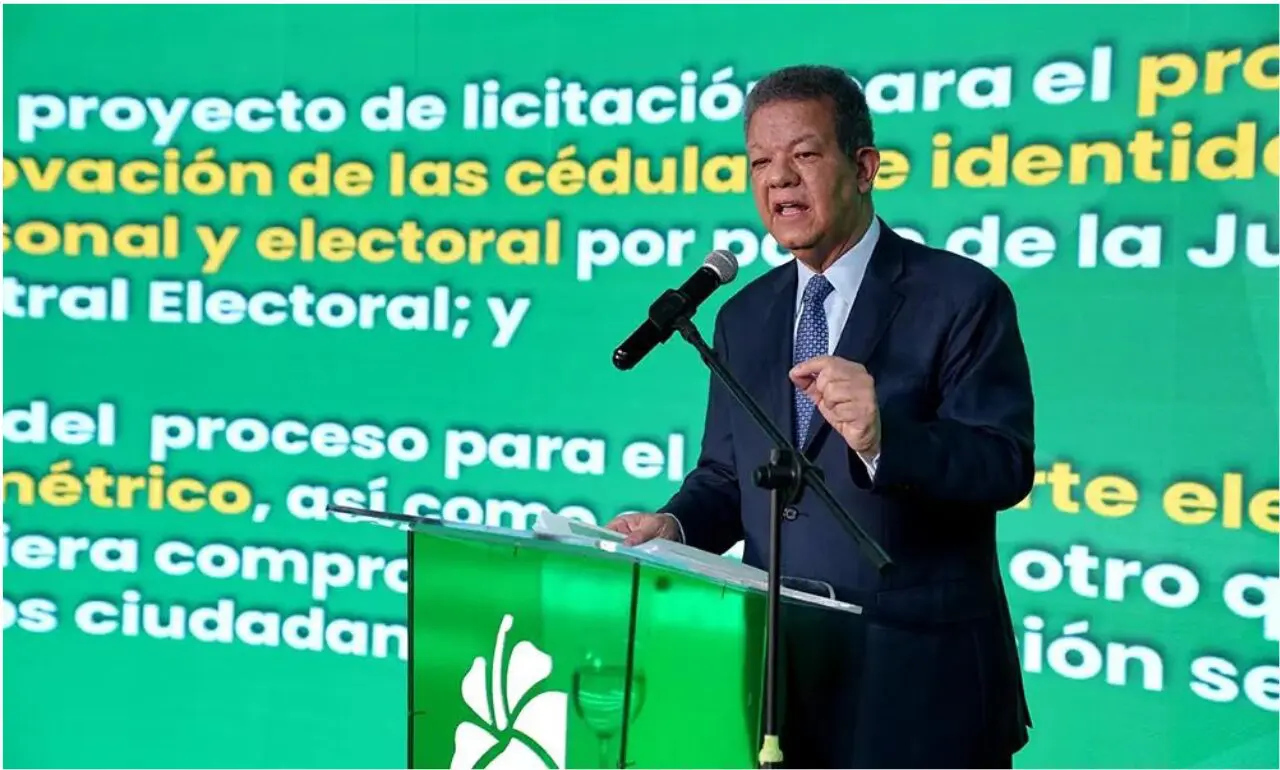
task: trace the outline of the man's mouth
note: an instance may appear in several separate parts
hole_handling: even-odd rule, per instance
[[[808,206],[800,203],[790,202],[776,203],[773,208],[775,215],[786,217],[798,216],[808,211]]]

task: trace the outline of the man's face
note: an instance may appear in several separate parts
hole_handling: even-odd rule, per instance
[[[878,169],[878,154],[873,150],[861,150],[857,162],[842,152],[837,141],[833,106],[827,101],[777,101],[761,107],[752,117],[747,133],[747,150],[750,163],[754,198],[761,220],[778,243],[818,270],[852,246],[868,207],[866,198]]]

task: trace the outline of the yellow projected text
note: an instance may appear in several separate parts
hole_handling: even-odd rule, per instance
[[[1276,66],[1280,56],[1280,45],[1268,44],[1247,52],[1242,48],[1208,50],[1201,61],[1192,53],[1179,52],[1141,57],[1138,67],[1138,93],[1137,116],[1145,119],[1155,115],[1161,102],[1190,94],[1199,86],[1201,93],[1211,96],[1221,95],[1226,88],[1229,77],[1239,77],[1247,87],[1260,91],[1273,91],[1280,88],[1280,75],[1276,74]],[[1238,75],[1232,72],[1238,68]]]
[[[1225,472],[1212,483],[1190,480],[1177,480],[1168,485],[1160,495],[1160,506],[1165,516],[1175,523],[1186,526],[1201,526],[1213,523],[1227,530],[1253,529],[1270,534],[1280,534],[1280,489],[1273,486],[1249,490],[1243,473]],[[1035,472],[1033,491],[1014,508],[1025,510],[1037,502],[1047,504],[1059,512],[1070,514],[1088,512],[1107,518],[1119,518],[1131,515],[1137,510],[1142,496],[1138,485],[1132,480],[1117,474],[1104,474],[1084,479],[1071,462],[1063,461]]]
[[[1150,129],[1136,131],[1126,140],[1073,141],[1065,149],[1042,143],[1012,147],[1009,133],[994,134],[987,142],[957,150],[949,133],[937,133],[933,138],[931,187],[998,188],[1016,184],[1031,187],[1040,187],[1063,181],[1071,185],[1091,184],[1116,185],[1134,181],[1147,183],[1182,182],[1195,178],[1217,181],[1253,179],[1260,167],[1273,176],[1280,175],[1280,137],[1272,136],[1262,145],[1256,121],[1241,121],[1232,132],[1198,140],[1192,137],[1196,127],[1189,120],[1174,123],[1168,139]]]
[[[318,258],[323,261],[341,263],[357,258],[363,262],[384,263],[398,257],[412,264],[448,264],[463,263],[476,265],[493,262],[510,265],[557,265],[562,253],[561,222],[557,219],[548,219],[538,227],[509,229],[483,228],[426,230],[418,221],[405,220],[394,229],[376,226],[358,230],[338,226],[321,228],[313,217],[303,217],[296,227],[274,226],[264,228],[255,240],[259,255],[268,260],[314,262]]]
[[[3,501],[13,500],[19,506],[32,506],[37,503],[60,508],[85,503],[95,508],[132,510],[141,509],[156,511],[169,509],[183,513],[195,513],[208,508],[220,514],[233,515],[244,513],[252,506],[252,492],[246,483],[235,480],[220,480],[209,484],[192,477],[167,477],[165,465],[152,463],[145,474],[115,474],[103,466],[92,466],[82,477],[73,473],[70,459],[53,462],[47,472],[38,476],[24,470],[8,470],[3,475]]]

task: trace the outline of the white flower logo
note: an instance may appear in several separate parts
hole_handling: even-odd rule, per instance
[[[486,659],[477,656],[462,681],[462,697],[479,721],[463,721],[456,727],[454,752],[450,767],[454,770],[478,768],[564,768],[567,738],[568,695],[564,692],[547,690],[539,687],[552,673],[552,658],[530,642],[522,640],[513,647],[508,660],[505,654],[506,636],[513,624],[513,617],[509,613],[502,618],[495,643],[491,675],[486,678]]]

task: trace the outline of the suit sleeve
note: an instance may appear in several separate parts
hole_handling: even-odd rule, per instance
[[[659,511],[669,513],[676,517],[684,533],[685,543],[693,547],[719,554],[727,550],[743,537],[740,509],[740,491],[736,476],[730,412],[734,405],[732,393],[712,373],[709,390],[703,436],[698,461],[675,494]],[[728,354],[722,317],[717,316],[712,348],[728,365]]]
[[[1007,285],[997,278],[987,284],[956,316],[942,352],[938,376],[940,403],[934,420],[923,422],[905,414],[881,413],[881,451],[874,479],[852,451],[850,469],[856,484],[865,489],[897,493],[951,504],[1003,510],[1020,502],[1031,490],[1034,477],[1034,403],[1028,362],[1018,323],[1015,301]]]

